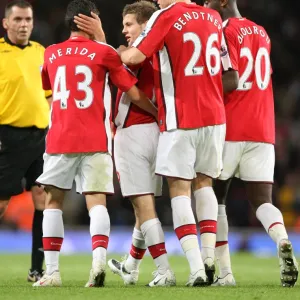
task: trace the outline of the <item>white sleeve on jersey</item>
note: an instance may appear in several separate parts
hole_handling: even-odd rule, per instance
[[[232,65],[228,49],[223,32],[222,34],[221,47],[220,51],[221,59],[224,71],[227,71],[232,68]]]

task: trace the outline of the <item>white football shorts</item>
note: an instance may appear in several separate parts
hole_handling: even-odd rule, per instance
[[[266,143],[250,142],[226,142],[225,143],[223,155],[223,170],[219,178],[221,180],[226,180],[230,178],[235,177],[239,178],[244,181],[257,182],[262,182],[273,183],[274,170],[275,162],[275,152],[274,145]]]
[[[157,149],[159,134],[159,129],[157,123],[152,123],[148,124],[140,124],[131,126],[127,128],[118,128],[114,138],[114,157],[117,173],[121,188],[122,194],[125,197],[150,194],[157,196],[161,196],[162,192],[162,177],[155,175],[155,166]]]
[[[113,178],[113,164],[111,154],[98,152],[96,153],[87,153],[65,154],[49,154],[45,153],[43,157],[44,161],[43,173],[36,181],[43,185],[51,185],[61,189],[70,190],[75,178],[76,186],[76,191],[79,193],[99,193],[112,194],[114,193]]]
[[[186,130],[177,129],[160,133],[157,156],[156,173],[165,176],[191,180],[196,177],[197,172],[213,178],[219,177],[222,169],[222,155],[225,138],[226,124],[212,126],[204,127],[198,129]]]

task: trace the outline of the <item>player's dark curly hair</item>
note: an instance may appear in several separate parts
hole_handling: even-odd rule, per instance
[[[142,0],[143,1],[138,1],[131,4],[127,4],[124,8],[122,13],[123,17],[128,14],[133,14],[137,17],[136,18],[138,24],[142,24],[148,21],[152,15],[157,9],[154,3],[152,3],[148,1]]]
[[[72,0],[68,5],[65,17],[65,21],[66,25],[70,30],[71,31],[80,31],[74,21],[74,16],[78,16],[76,15],[81,14],[88,16],[91,16],[91,12],[93,12],[98,15],[99,15],[99,10],[98,10],[96,5],[93,1],[87,0]]]

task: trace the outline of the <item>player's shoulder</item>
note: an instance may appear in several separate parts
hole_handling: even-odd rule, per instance
[[[0,49],[3,49],[5,46],[6,45],[4,37],[1,37],[0,40]]]
[[[91,45],[92,45],[98,48],[101,48],[107,51],[112,52],[110,51],[117,53],[117,50],[112,46],[106,43],[94,40],[92,42],[91,40]]]
[[[236,42],[241,34],[241,28],[246,25],[243,21],[242,18],[229,18],[222,23],[222,24],[224,35],[228,41],[229,40],[232,42]]]
[[[243,24],[239,21],[243,19],[235,18],[229,18],[224,21],[223,20],[222,26],[224,30],[226,29],[227,31],[234,30],[239,27],[239,26]]]
[[[159,19],[163,19],[168,18],[171,16],[173,16],[173,10],[176,9],[176,3],[173,3],[168,6],[168,7],[161,9],[158,10],[154,12],[148,21],[147,24],[148,28],[150,25],[150,27]]]
[[[225,36],[229,37],[232,36],[232,38],[235,38],[240,34],[241,28],[246,27],[250,26],[249,25],[246,18],[237,18],[233,17],[231,18],[226,19],[228,20],[223,21],[222,25]]]
[[[253,29],[254,28],[259,28],[257,29],[262,30],[267,33],[266,29],[261,25],[256,23],[256,22],[253,21],[248,19],[245,19],[245,24],[246,22],[247,26]]]
[[[199,5],[197,5],[197,9],[202,12],[206,13],[206,14],[215,17],[213,18],[221,19],[221,17],[219,13],[215,10],[210,8]]]
[[[100,42],[95,40],[91,40],[90,46],[94,53],[95,52],[101,53],[101,57],[105,58],[106,57],[119,57],[119,55],[116,49],[112,46],[106,43]]]
[[[158,11],[155,13],[167,13],[173,15],[173,12],[173,11],[177,11],[179,13],[190,13],[192,9],[195,13],[199,12],[203,14],[207,13],[206,14],[210,17],[213,16],[214,18],[222,20],[219,14],[216,10],[206,7],[197,4],[193,2],[192,3],[176,2],[166,8]],[[175,14],[174,14],[175,17],[177,15]]]
[[[51,52],[55,51],[55,49],[59,47],[59,45],[63,44],[61,43],[57,43],[59,44],[52,44],[47,47],[46,46],[45,53],[46,57],[48,53]]]
[[[223,28],[225,36],[229,37],[233,39],[243,40],[244,35],[245,36],[253,36],[257,38],[258,38],[262,37],[267,39],[269,44],[269,40],[268,34],[264,27],[258,24],[253,21],[246,18],[230,18],[223,22]]]
[[[253,28],[254,26],[258,28],[264,29],[263,26],[260,25],[249,19],[243,17],[239,18],[232,17],[234,18],[229,18],[223,22],[223,28],[230,29],[236,29],[248,27]]]
[[[35,41],[31,41],[30,39],[30,42],[29,42],[31,46],[31,48],[32,46],[34,50],[35,48],[35,50],[44,52],[45,51],[45,47],[39,43]]]

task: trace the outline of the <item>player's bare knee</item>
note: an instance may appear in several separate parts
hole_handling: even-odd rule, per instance
[[[258,207],[265,203],[272,203],[272,190],[273,186],[271,183],[253,182],[246,182],[246,189],[248,198],[254,210],[257,210]]]
[[[193,180],[192,184],[193,188],[194,191],[205,187],[211,187],[212,185],[212,178],[200,173],[197,173],[197,177]]]
[[[44,189],[44,188],[38,186],[34,186],[31,191],[32,193],[32,197],[34,204],[35,209],[39,210],[43,210],[45,209],[46,197],[46,193]]]
[[[141,230],[140,227],[141,224],[139,218],[138,219],[136,215],[135,218],[136,216],[136,221],[134,227],[139,230]]]
[[[230,185],[231,181],[230,179],[228,180],[215,180],[213,188],[217,199],[218,200],[218,204],[222,204],[224,205],[226,204],[226,200],[228,192]]]
[[[136,218],[139,222],[139,224],[141,224],[150,219],[152,219],[156,217],[155,204],[154,196],[149,194],[150,195],[146,195],[134,197],[131,198],[131,202],[132,202]]]
[[[139,207],[133,205],[134,211],[136,222],[137,223],[139,223],[140,217],[140,211]]]
[[[138,197],[131,197],[130,200],[132,204],[133,207],[136,220],[140,221],[141,215],[141,205],[138,199]]]
[[[93,207],[97,205],[102,205],[106,207],[106,195],[102,193],[85,193],[86,203],[88,211]]]
[[[168,177],[167,180],[168,181],[170,197],[171,199],[180,196],[184,196],[191,197],[191,180],[175,178]]]
[[[65,191],[56,187],[52,186],[45,186],[44,189],[46,193],[46,197],[45,206],[46,209],[62,209],[63,200],[64,200]]]
[[[10,201],[6,200],[2,200],[1,202],[0,200],[0,219],[2,218],[5,213],[6,209],[7,209],[8,203]]]

